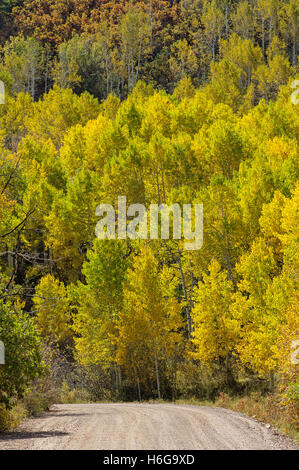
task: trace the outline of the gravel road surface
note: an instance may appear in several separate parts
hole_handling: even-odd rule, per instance
[[[298,449],[294,443],[289,439],[280,435],[277,431],[246,416],[226,409],[201,406],[160,404],[92,404],[54,405],[49,412],[39,417],[27,419],[17,431],[13,432],[0,434],[0,450],[69,450],[73,449],[84,450],[139,450],[177,450],[270,449]]]

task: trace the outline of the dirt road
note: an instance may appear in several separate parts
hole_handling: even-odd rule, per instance
[[[0,450],[20,449],[29,450],[64,450],[73,449],[136,450],[140,449],[153,450],[216,449],[293,449],[297,447],[291,441],[280,435],[275,431],[241,414],[220,408],[202,407],[183,405],[159,404],[130,404],[102,404],[56,405],[47,413],[40,417],[27,419],[17,432],[0,434]]]

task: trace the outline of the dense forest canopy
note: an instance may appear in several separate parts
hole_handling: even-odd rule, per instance
[[[167,1],[163,0],[133,1],[79,0],[27,0],[21,1],[1,0],[1,32],[3,47],[2,52],[6,73],[14,91],[27,91],[36,99],[55,83],[64,88],[70,87],[79,93],[87,90],[101,100],[113,92],[123,100],[140,79],[171,93],[182,77],[188,74],[197,88],[209,81],[212,67],[217,75],[234,78],[234,85],[245,94],[250,84],[255,85],[255,104],[261,96],[269,99],[289,73],[288,66],[297,66],[298,28],[298,2],[294,0],[246,0],[242,1],[206,0]],[[238,35],[239,47],[237,52],[234,35]],[[226,59],[219,70],[218,61],[222,58]],[[234,52],[228,48],[234,44]],[[270,66],[270,72],[264,65]]]
[[[299,107],[291,100],[292,84],[298,75],[299,7],[297,0],[184,0],[178,1],[48,0],[0,1],[1,52],[0,79],[5,83],[5,104],[0,106],[0,336],[7,344],[8,358],[18,354],[21,343],[24,355],[23,367],[0,369],[0,400],[7,402],[28,390],[28,384],[53,364],[48,355],[61,355],[72,369],[78,365],[86,383],[92,379],[94,398],[124,399],[193,397],[214,399],[220,392],[241,393],[260,384],[272,387],[279,381],[288,412],[294,415],[298,391],[296,369],[290,358],[292,342],[298,338],[298,192]],[[201,251],[184,251],[184,240],[100,240],[95,237],[96,208],[101,202],[117,206],[117,197],[125,195],[129,203],[204,204],[204,242]]]

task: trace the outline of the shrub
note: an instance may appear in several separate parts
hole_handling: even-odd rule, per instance
[[[90,401],[90,397],[88,391],[84,389],[71,389],[69,388],[67,383],[64,381],[61,388],[60,397],[61,403],[85,403]]]
[[[0,394],[0,401],[9,407],[11,401],[14,397],[21,398],[30,382],[44,371],[44,367],[41,356],[39,338],[32,319],[26,314],[20,312],[15,312],[11,304],[0,301],[0,337],[5,346],[6,360],[5,366],[0,368],[0,381],[1,385]]]
[[[0,404],[0,432],[13,430],[19,426],[21,422],[27,415],[26,409],[22,403],[18,402],[8,410],[4,404]]]

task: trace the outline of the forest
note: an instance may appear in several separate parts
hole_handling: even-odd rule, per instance
[[[299,70],[298,66],[299,10],[298,0],[118,0],[0,0],[0,78],[5,88],[5,103],[0,105],[0,338],[6,349],[6,365],[0,365],[0,429],[7,429],[21,416],[38,413],[56,401],[98,401],[191,400],[219,402],[223,407],[238,403],[239,410],[264,415],[287,431],[298,426],[298,360],[292,348],[299,338],[298,301],[298,251],[299,202],[298,165],[299,135]],[[97,205],[104,203],[117,207],[118,196],[126,196],[127,204],[203,204],[203,245],[200,250],[186,251],[183,240],[98,239],[95,234]]]

